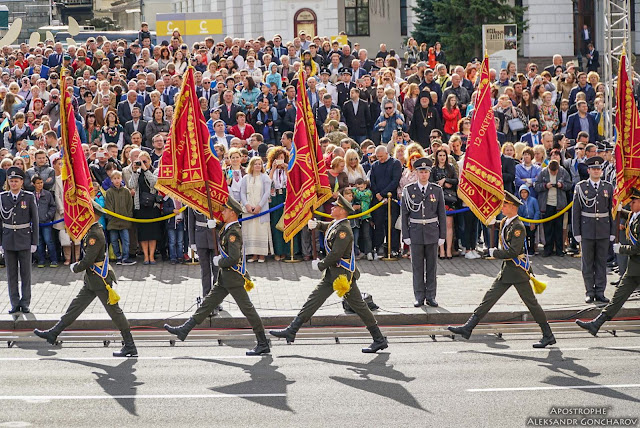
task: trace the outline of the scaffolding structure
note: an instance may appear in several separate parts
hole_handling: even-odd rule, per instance
[[[621,56],[623,51],[623,46],[626,51],[627,55],[631,54],[631,43],[630,20],[635,18],[631,16],[630,0],[604,0],[604,47],[602,56],[604,61],[603,66],[604,75],[603,76],[606,90],[605,117],[609,120],[605,120],[605,136],[608,142],[613,143],[614,131],[614,125],[613,118],[615,98],[615,84]],[[626,63],[630,64],[631,60]]]

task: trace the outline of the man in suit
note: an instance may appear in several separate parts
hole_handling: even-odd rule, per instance
[[[552,77],[555,76],[555,72],[557,68],[557,67],[561,67],[564,72],[565,68],[563,64],[563,57],[558,54],[554,54],[552,60],[552,64],[546,67],[545,67],[544,71],[547,71]]]
[[[413,277],[414,307],[422,307],[425,303],[436,308],[438,304],[435,299],[437,287],[436,276],[438,246],[444,244],[446,236],[446,215],[443,191],[441,187],[429,181],[432,165],[432,160],[425,158],[415,160],[414,167],[418,175],[418,182],[404,186],[402,194],[401,212],[402,218],[402,232],[405,244],[411,247],[411,258]]]
[[[592,71],[597,72],[600,65],[599,62],[599,53],[594,47],[593,43],[588,43],[588,50],[586,54],[587,62],[587,71],[590,72]]]
[[[640,190],[636,189],[632,189],[630,208],[631,211],[621,209],[620,214],[622,218],[627,219],[625,230],[628,240],[628,244],[623,245],[619,243],[612,244],[614,253],[628,256],[628,264],[625,272],[621,279],[620,286],[617,288],[611,301],[594,320],[587,322],[576,320],[577,325],[588,331],[595,337],[603,323],[613,318],[630,296],[640,285]]]
[[[47,64],[50,69],[57,67],[63,62],[63,48],[62,43],[58,42],[54,44],[54,53],[50,54],[47,60]]]
[[[530,275],[531,265],[525,250],[526,228],[518,216],[518,207],[523,204],[518,198],[509,192],[505,192],[505,197],[502,212],[505,216],[500,223],[500,235],[499,248],[489,248],[490,256],[503,261],[500,273],[484,297],[482,302],[476,309],[465,325],[458,327],[447,327],[450,331],[463,337],[468,340],[473,329],[498,301],[507,290],[513,285],[535,320],[540,326],[543,333],[542,339],[537,343],[533,344],[533,348],[544,348],[557,342],[551,330],[544,312],[537,301],[530,283]]]
[[[588,53],[588,48],[589,44],[592,44],[592,32],[590,28],[589,28],[587,24],[584,24],[582,29],[581,32],[581,48],[582,54],[586,56],[587,51]]]
[[[325,132],[323,126],[328,116],[331,109],[340,109],[337,105],[333,104],[333,99],[331,94],[325,93],[322,98],[322,104],[315,108],[315,115],[317,128],[320,138],[324,136]]]
[[[350,100],[345,103],[343,109],[343,113],[349,136],[355,140],[359,145],[363,141],[368,138],[373,125],[372,123],[369,106],[366,102],[360,99],[360,90],[357,88],[351,88],[350,93]]]
[[[117,112],[114,108],[110,107],[110,99],[112,95],[110,94],[108,95],[104,95],[101,97],[101,101],[100,105],[95,110],[96,121],[96,125],[101,128],[105,125],[105,120],[107,113],[112,111],[117,114]]]
[[[539,144],[541,144],[542,140],[542,134],[539,130],[539,124],[537,119],[533,118],[529,120],[529,132],[522,135],[520,141],[526,143],[529,147],[533,147]]]
[[[133,90],[129,90],[127,93],[127,99],[119,103],[117,107],[117,111],[118,119],[120,124],[125,124],[133,119],[132,112],[135,107],[142,109],[142,105],[137,102],[137,93]]]
[[[338,97],[338,105],[341,109],[343,107],[345,102],[350,99],[350,91],[352,88],[356,88],[356,84],[351,81],[352,73],[350,69],[346,68],[342,68],[340,71],[341,77],[341,81],[336,85],[337,89]]]
[[[127,121],[124,125],[124,134],[125,144],[131,144],[131,135],[135,132],[139,132],[142,136],[144,142],[147,121],[141,120],[142,111],[139,105],[135,105],[131,111],[131,120]]]
[[[358,59],[354,59],[351,63],[351,69],[352,73],[351,80],[355,84],[359,78],[360,80],[364,75],[368,74],[366,70],[365,69],[361,67],[360,61]]]
[[[587,73],[583,72],[579,72],[577,76],[578,83],[570,92],[569,101],[569,105],[572,106],[576,103],[576,97],[579,92],[584,92],[585,96],[585,100],[587,101],[589,107],[592,107],[595,100],[596,94],[594,89],[587,81]]]
[[[593,117],[588,114],[588,105],[586,101],[580,100],[577,104],[578,111],[568,117],[566,137],[570,139],[576,139],[580,131],[588,132],[589,138],[589,142],[594,142],[598,140],[597,126]]]
[[[388,347],[387,341],[378,327],[376,319],[363,299],[356,283],[360,276],[355,260],[353,234],[347,216],[354,213],[353,207],[340,193],[331,210],[332,222],[317,221],[313,219],[308,221],[308,227],[311,231],[316,228],[325,233],[325,245],[328,255],[322,260],[312,260],[312,268],[323,272],[322,279],[310,296],[298,314],[287,328],[282,330],[272,330],[268,332],[273,336],[286,339],[288,343],[294,342],[298,330],[322,305],[342,280],[347,284],[346,292],[342,289],[342,294],[344,298],[364,323],[374,340],[370,346],[362,349],[362,353],[375,353]]]
[[[241,107],[238,105],[233,103],[233,92],[230,90],[225,90],[223,97],[223,103],[220,107],[220,117],[225,123],[229,127],[233,126],[237,124],[236,115],[237,112],[241,111]]]
[[[207,77],[202,79],[202,86],[196,87],[196,92],[198,99],[204,97],[207,101],[208,105],[210,101],[218,92],[211,88],[211,79]]]
[[[38,209],[34,195],[30,192],[22,190],[25,175],[21,168],[11,166],[7,171],[7,178],[10,190],[0,193],[0,205],[1,209],[0,222],[0,253],[4,253],[7,275],[7,280],[11,307],[9,314],[20,312],[26,314],[30,312],[29,306],[31,299],[31,255],[36,251],[39,240],[38,215]],[[18,288],[18,275],[21,280],[21,289]]]
[[[609,249],[609,243],[615,241],[615,224],[612,217],[612,209],[613,185],[601,179],[604,160],[601,156],[593,156],[585,161],[590,179],[581,181],[575,186],[572,213],[572,231],[575,240],[582,245],[582,274],[586,292],[585,303],[592,303],[597,302],[610,303],[604,294],[607,285],[606,270],[606,265]]]
[[[374,62],[369,59],[368,58],[368,53],[366,49],[360,49],[358,52],[358,57],[360,61],[360,67],[362,68],[369,74],[374,64]]]

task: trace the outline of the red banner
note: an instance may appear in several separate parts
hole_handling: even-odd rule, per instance
[[[471,133],[468,140],[465,154],[463,170],[460,177],[458,195],[485,225],[491,223],[500,212],[504,198],[500,146],[498,141],[490,95],[491,90],[490,86],[488,57],[484,57],[481,69],[481,78],[471,126]]]
[[[640,127],[638,123],[639,113],[633,94],[633,88],[628,73],[626,52],[623,52],[620,60],[616,98],[617,113],[616,122],[617,137],[615,154],[616,164],[616,186],[613,197],[613,211],[614,217],[619,204],[626,205],[630,200],[630,196],[632,188],[640,188]]]
[[[220,161],[211,150],[209,143],[209,132],[196,95],[193,67],[189,67],[185,73],[183,83],[176,101],[173,121],[159,166],[158,179],[156,189],[181,201],[186,205],[212,218],[221,219],[220,212],[228,197],[228,191],[227,184],[222,171]]]
[[[284,229],[284,240],[288,242],[303,228],[312,217],[312,211],[316,209],[329,199],[332,194],[326,169],[318,141],[318,137],[313,114],[304,85],[305,79],[301,68],[298,81],[294,135],[288,169],[287,189],[283,219]]]
[[[83,237],[94,222],[94,212],[92,202],[95,195],[89,170],[84,154],[76,125],[74,109],[71,103],[71,97],[67,91],[65,79],[63,79],[60,94],[60,129],[61,133],[62,173],[64,196],[64,220],[67,231],[72,241],[77,241]]]

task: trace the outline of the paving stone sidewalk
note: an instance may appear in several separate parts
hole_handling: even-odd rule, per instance
[[[410,262],[407,258],[395,262],[375,261],[360,261],[359,265],[362,275],[358,283],[361,290],[371,294],[383,313],[468,312],[478,305],[499,270],[500,261],[455,259],[438,262],[438,308],[413,308],[412,278]],[[160,262],[154,265],[114,266],[118,279],[117,290],[121,297],[120,305],[129,316],[137,314],[158,314],[170,316],[195,310],[196,298],[201,295],[199,266],[176,265]],[[321,273],[311,270],[311,262],[286,263],[269,260],[265,264],[252,263],[247,266],[257,286],[249,295],[261,316],[280,315],[295,315],[319,280]],[[548,284],[548,289],[537,297],[545,310],[584,308],[584,291],[580,269],[580,258],[567,257],[533,258],[534,269],[538,277]],[[63,313],[82,285],[82,275],[71,273],[69,269],[62,266],[58,268],[33,268],[32,311],[35,315],[51,315]],[[510,311],[527,310],[512,287],[496,306],[495,311]],[[9,303],[6,281],[6,269],[0,271],[0,318],[8,317]],[[344,315],[339,299],[334,294],[318,312],[319,315]],[[230,297],[222,304],[231,317],[242,316]],[[86,314],[106,314],[97,300],[87,309]],[[612,297],[614,286],[608,286],[606,296]],[[608,281],[617,279],[617,275],[610,273]]]

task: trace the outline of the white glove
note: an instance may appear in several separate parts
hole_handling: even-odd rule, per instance
[[[616,235],[610,235],[610,242],[614,242],[616,237],[614,236]]]
[[[498,248],[490,248],[489,251],[489,256],[492,257],[493,257],[493,255],[495,251]]]
[[[615,254],[619,254],[621,245],[620,243],[614,243],[613,246],[613,251]]]
[[[406,238],[404,239],[403,240],[404,244],[409,245],[411,245],[411,241],[410,238]]]
[[[191,250],[195,253],[197,252],[197,249],[196,244],[191,244],[190,246]]]
[[[210,229],[215,229],[216,225],[216,220],[212,219],[208,219],[207,222],[207,227]]]
[[[0,255],[4,254],[4,251],[1,245],[0,247]]]
[[[581,242],[581,237],[579,234],[578,236],[574,236],[575,241],[579,243]]]
[[[320,262],[320,260],[319,260],[315,259],[317,260],[312,260],[312,270],[316,270],[320,271],[319,267],[318,266]]]
[[[445,239],[439,239],[438,242],[438,246],[441,246],[445,244]]]
[[[31,245],[31,253],[35,253],[37,250],[37,245]]]
[[[75,273],[74,268],[78,263],[79,262],[76,262],[69,265],[69,266],[72,273]]]
[[[220,255],[218,255],[213,257],[213,264],[214,266],[218,266],[219,260],[223,257]]]
[[[623,208],[622,209],[622,204],[618,204],[617,208],[617,212],[621,212]]]
[[[309,230],[312,230],[316,228],[318,223],[317,220],[313,219],[312,219],[310,220],[309,220],[307,225]]]

